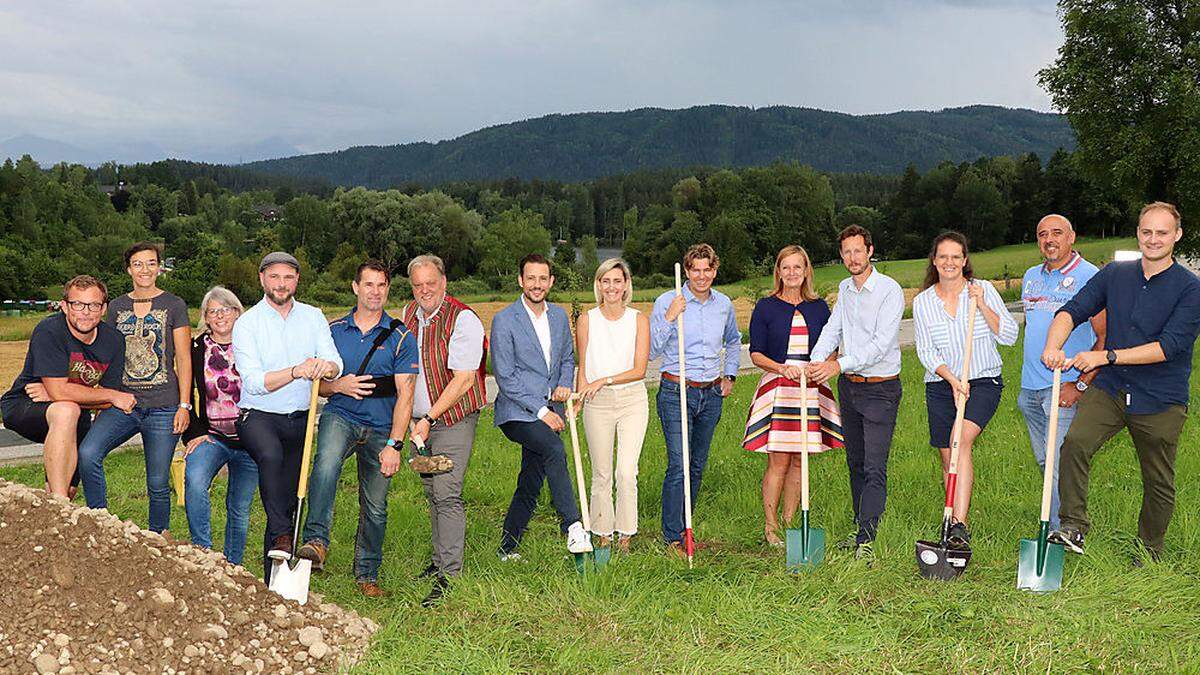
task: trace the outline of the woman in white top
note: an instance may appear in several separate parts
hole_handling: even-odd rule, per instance
[[[966,238],[958,232],[946,232],[935,238],[930,254],[924,290],[914,298],[913,309],[917,354],[925,369],[926,396],[931,446],[940,449],[944,473],[948,470],[956,393],[967,398],[959,451],[957,485],[949,539],[951,544],[961,547],[969,545],[970,536],[965,523],[969,508],[973,482],[972,446],[997,409],[1003,387],[1001,358],[996,344],[1011,346],[1016,342],[1019,329],[992,283],[974,280],[969,258]],[[969,382],[960,381],[965,351],[968,312],[971,299],[977,304]]]
[[[586,403],[582,415],[592,466],[590,517],[593,532],[600,537],[600,546],[609,545],[615,532],[618,548],[627,553],[630,539],[637,531],[637,482],[638,464],[649,415],[649,406],[644,380],[649,354],[649,321],[646,315],[628,306],[632,296],[631,270],[625,261],[613,257],[600,264],[594,276],[594,292],[598,306],[579,317],[576,328],[579,363],[576,389]],[[613,500],[613,458],[614,440],[616,445],[616,505]]]

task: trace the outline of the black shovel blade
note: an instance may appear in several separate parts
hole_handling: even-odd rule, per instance
[[[970,549],[949,548],[940,542],[917,541],[915,550],[919,573],[925,578],[943,580],[954,580],[964,572],[969,562],[971,555]]]

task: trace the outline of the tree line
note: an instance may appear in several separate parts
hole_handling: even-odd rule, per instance
[[[444,258],[458,293],[477,294],[507,287],[516,258],[535,250],[556,257],[561,286],[586,289],[600,247],[620,248],[644,287],[669,286],[672,266],[689,244],[707,240],[720,252],[725,283],[767,273],[775,251],[787,243],[802,243],[818,263],[836,259],[835,233],[850,222],[864,225],[875,233],[880,258],[923,257],[931,238],[946,228],[964,231],[978,250],[1029,240],[1038,217],[1052,211],[1069,216],[1084,235],[1103,236],[1126,232],[1133,222],[1130,208],[1081,172],[1076,156],[1060,150],[1044,165],[1036,155],[989,158],[962,164],[944,163],[922,174],[911,166],[902,176],[828,175],[795,163],[737,169],[696,168],[641,172],[579,183],[544,181],[455,182],[428,190],[418,186],[387,190],[359,188],[309,191],[291,181],[238,191],[219,185],[220,175],[189,175],[177,165],[88,168],[63,164],[44,170],[28,157],[0,165],[0,297],[36,298],[74,273],[92,273],[122,292],[128,282],[120,252],[135,239],[161,241],[174,267],[163,284],[194,304],[213,282],[228,286],[248,301],[259,296],[255,262],[265,250],[293,250],[304,266],[303,289],[315,302],[346,303],[348,283],[359,260],[371,256],[400,272],[410,257],[430,251]],[[125,189],[102,191],[117,175],[128,182]]]

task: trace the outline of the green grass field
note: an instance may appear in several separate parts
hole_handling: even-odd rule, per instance
[[[383,626],[360,672],[462,671],[915,672],[1176,672],[1200,670],[1200,487],[1195,422],[1185,428],[1179,454],[1177,510],[1169,533],[1165,561],[1135,571],[1129,564],[1142,490],[1128,434],[1121,433],[1099,457],[1092,478],[1092,528],[1086,556],[1067,558],[1063,591],[1041,597],[1015,590],[1018,539],[1036,533],[1041,481],[1016,404],[1020,346],[1004,350],[1007,385],[1000,410],[976,446],[977,485],[972,512],[975,557],[963,579],[946,584],[918,578],[913,555],[914,539],[935,536],[943,499],[937,454],[928,447],[920,367],[911,351],[904,353],[904,397],[891,455],[889,503],[877,545],[878,559],[871,569],[833,551],[819,569],[797,577],[786,572],[782,552],[763,545],[759,485],[764,458],[740,450],[742,426],[756,378],[743,376],[726,407],[696,506],[695,531],[714,548],[699,555],[695,570],[665,556],[657,542],[659,494],[665,459],[657,418],[653,418],[641,461],[641,530],[631,556],[615,559],[604,573],[581,579],[568,559],[545,493],[522,549],[524,562],[502,564],[495,555],[500,525],[515,483],[519,453],[490,423],[490,415],[481,423],[465,491],[469,524],[466,569],[439,609],[417,607],[429,584],[412,580],[429,559],[429,526],[425,501],[416,476],[405,473],[393,482],[382,582],[394,595],[379,603],[358,596],[350,573],[357,506],[353,469],[347,465],[339,491],[329,570],[314,579],[314,591],[376,619]],[[841,452],[830,452],[813,461],[813,521],[833,543],[851,529],[846,467]],[[147,517],[142,461],[130,451],[108,460],[111,510],[144,525]],[[263,516],[255,508],[246,560],[259,560]],[[40,486],[40,466],[0,469],[0,475]],[[222,540],[224,480],[213,487],[215,540]],[[172,530],[181,538],[188,531],[181,507],[172,512]]]

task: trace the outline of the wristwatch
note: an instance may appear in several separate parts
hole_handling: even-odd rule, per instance
[[[605,383],[606,385],[611,386],[613,383],[613,379],[611,376],[606,378]]]
[[[1108,365],[1115,365],[1117,361],[1117,356],[1115,350],[1111,349],[1107,349],[1107,359]]]
[[[189,412],[193,410],[192,404],[186,402],[182,402],[177,406],[180,408],[189,411]]]
[[[1088,383],[1080,379],[1081,380],[1077,380],[1074,384],[1075,388],[1080,392],[1085,392],[1088,388]]]
[[[427,414],[424,414],[421,419],[427,422],[431,429],[437,424],[437,420],[431,417]]]
[[[394,449],[397,445],[397,441],[393,438],[389,438],[386,443],[386,447]]]

